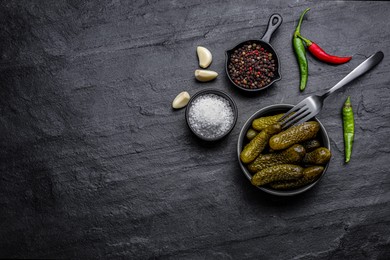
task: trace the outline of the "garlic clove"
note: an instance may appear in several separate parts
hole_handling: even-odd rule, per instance
[[[198,46],[197,49],[197,53],[199,61],[199,66],[202,68],[206,68],[211,64],[212,60],[212,55],[210,51],[206,48],[201,46]]]
[[[214,79],[218,76],[218,73],[214,71],[208,70],[201,70],[197,69],[199,70],[195,70],[195,77],[198,81],[205,82],[210,81]]]
[[[184,91],[180,93],[179,93],[175,98],[172,103],[172,107],[175,109],[179,109],[185,107],[188,103],[190,99],[190,96],[188,92]]]

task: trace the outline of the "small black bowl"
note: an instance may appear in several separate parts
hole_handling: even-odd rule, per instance
[[[245,123],[240,132],[238,140],[237,148],[238,160],[241,168],[246,177],[251,181],[252,174],[240,160],[240,154],[243,149],[245,143],[247,131],[251,128],[252,123],[254,119],[264,116],[269,116],[277,114],[286,112],[293,107],[293,105],[287,104],[277,104],[269,106],[263,108],[254,113]],[[311,183],[296,189],[288,190],[276,190],[271,188],[258,186],[257,187],[261,190],[267,193],[279,196],[291,196],[299,194],[304,192],[310,189],[317,184],[320,180],[325,174],[329,165],[329,161],[325,166],[322,174],[318,179]],[[315,117],[311,120],[317,121],[320,126],[320,130],[318,134],[318,137],[322,143],[323,147],[325,147],[330,150],[330,144],[329,137],[324,127],[320,121]]]
[[[248,92],[258,92],[266,89],[282,78],[281,74],[281,70],[280,61],[275,49],[271,46],[270,42],[272,34],[274,33],[281,24],[283,20],[280,14],[272,14],[269,20],[267,29],[263,36],[261,40],[248,40],[237,45],[233,49],[227,50],[225,54],[226,58],[225,65],[225,70],[228,77],[232,84],[241,90]],[[254,43],[260,45],[270,53],[274,54],[273,55],[277,70],[275,71],[275,75],[271,81],[267,85],[260,88],[254,88],[254,89],[242,87],[242,86],[235,83],[230,74],[228,67],[231,62],[231,57],[234,51],[245,45]]]
[[[191,97],[188,104],[187,105],[185,113],[186,122],[191,131],[199,138],[205,141],[216,141],[221,139],[228,135],[231,132],[235,125],[237,121],[238,114],[238,110],[235,101],[226,93],[222,91],[215,89],[206,89],[198,92]],[[234,117],[233,122],[230,128],[223,134],[217,137],[213,138],[208,138],[201,135],[194,129],[192,127],[190,123],[189,122],[189,111],[191,107],[193,102],[199,97],[203,95],[207,95],[209,94],[213,94],[221,97],[227,100],[229,103],[233,111],[233,115]]]

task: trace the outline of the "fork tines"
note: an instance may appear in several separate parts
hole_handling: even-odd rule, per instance
[[[311,118],[310,113],[311,115],[311,112],[304,102],[302,105],[300,102],[299,104],[294,107],[291,109],[284,115],[279,119],[279,123],[281,124],[283,129],[295,124],[299,124],[304,122]]]

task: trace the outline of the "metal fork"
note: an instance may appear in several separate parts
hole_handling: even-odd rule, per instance
[[[284,116],[279,119],[279,123],[281,124],[283,129],[288,127],[294,125],[300,124],[312,118],[318,114],[322,108],[324,99],[337,90],[360,76],[364,74],[374,67],[382,60],[384,56],[383,52],[380,51],[372,55],[363,62],[346,76],[334,86],[323,94],[321,95],[313,95],[306,98],[300,102],[286,113]]]

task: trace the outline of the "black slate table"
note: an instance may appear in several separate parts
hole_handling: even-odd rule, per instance
[[[1,1],[0,6],[0,112],[0,257],[36,258],[221,259],[390,259],[390,75],[390,2],[338,1],[97,1],[26,1]],[[304,97],[329,88],[366,58],[381,49],[386,57],[374,70],[328,98],[320,117],[330,136],[333,157],[326,175],[312,190],[298,196],[286,198],[271,196],[251,185],[241,172],[236,157],[236,144],[240,129],[248,117],[260,108],[277,103],[295,104]],[[224,51],[247,39],[260,38],[265,30],[270,14],[279,12],[285,20],[270,41],[280,56],[283,80],[258,95],[244,95],[229,84],[224,69]],[[206,145],[191,134],[184,121],[184,110],[174,111],[170,103],[178,93],[185,90],[192,94],[207,88],[215,88],[229,93],[237,102],[239,113],[237,125],[227,138],[215,145]],[[321,63],[308,54],[310,74],[307,90],[302,93],[298,91],[299,75],[291,44],[291,37],[301,11],[312,6],[302,26],[302,33],[317,42],[330,53],[354,56],[348,64],[333,66]],[[344,164],[341,108],[347,96],[351,96],[355,113],[356,133],[353,155],[350,164]],[[216,81],[206,83],[197,83],[192,75],[198,67],[195,50],[199,44],[212,50],[214,59],[210,68],[220,73]]]

